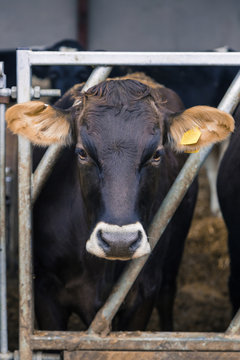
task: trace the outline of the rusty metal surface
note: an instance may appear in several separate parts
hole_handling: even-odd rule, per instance
[[[7,296],[6,259],[6,197],[5,178],[6,148],[5,115],[6,104],[0,104],[0,353],[5,355],[8,351],[8,344],[7,321]],[[4,73],[4,67],[2,62],[1,64],[0,87],[1,89],[6,87],[6,77]]]
[[[200,360],[239,360],[240,356],[240,353],[232,352],[223,353],[221,352],[172,352],[151,352],[121,351],[123,352],[115,351],[80,351],[76,352],[64,352],[63,360],[137,360],[135,359],[142,360]]]
[[[85,332],[77,332],[35,331],[31,338],[32,348],[38,350],[49,349],[74,351],[79,350],[119,350],[123,351],[127,349],[133,351],[240,351],[240,336],[229,336],[223,333],[189,333],[167,332],[116,332],[112,333],[108,336],[101,336],[88,334]]]
[[[34,354],[33,352],[32,360],[62,360],[62,356],[61,353],[53,353],[39,352],[35,352]],[[0,354],[0,360],[20,360],[20,358],[19,351],[15,350],[14,352],[9,352],[6,354]]]
[[[19,185],[18,189],[19,219],[19,335],[20,357],[21,360],[28,360],[32,359],[32,353],[30,343],[30,336],[33,331],[33,305],[32,282],[31,246],[31,237],[32,233],[31,224],[31,146],[28,140],[27,140],[19,136],[18,149],[18,167]],[[30,100],[30,82],[31,74],[28,59],[22,52],[17,51],[17,81],[19,89],[18,94],[18,103],[24,102]]]
[[[0,104],[8,104],[10,101],[10,97],[0,96]]]
[[[164,200],[160,208],[156,214],[150,226],[148,234],[151,247],[152,250],[156,245],[172,217],[202,165],[209,154],[213,146],[209,146],[201,150],[199,153],[191,155],[186,162]],[[89,333],[95,333],[105,335],[109,333],[111,328],[111,322],[131,287],[150,255],[150,254],[135,260],[132,260],[114,287],[109,297],[102,308],[98,312],[88,330]],[[239,72],[218,107],[218,108],[227,112],[233,112],[239,101],[240,87],[240,72]]]
[[[33,175],[32,198],[33,203],[34,203],[40,192],[47,179],[51,172],[51,170],[59,156],[63,146],[56,144],[50,146],[44,155],[39,164]],[[110,73],[113,67],[96,67],[92,72],[90,76],[83,87],[82,92],[87,91],[91,87],[106,79]]]

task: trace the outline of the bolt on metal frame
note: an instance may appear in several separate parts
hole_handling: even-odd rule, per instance
[[[64,350],[66,358],[70,358],[69,351],[78,351],[75,358],[80,358],[81,351],[108,350],[155,351],[185,351],[190,356],[191,351],[228,351],[227,359],[232,351],[240,351],[239,314],[233,321],[229,328],[229,332],[216,334],[212,333],[138,333],[113,333],[108,336],[110,322],[148,257],[145,257],[132,261],[114,289],[106,303],[96,316],[88,332],[59,332],[33,331],[33,304],[31,249],[31,194],[35,200],[44,181],[59,152],[59,146],[50,147],[44,160],[36,171],[32,182],[31,163],[31,148],[29,142],[19,136],[19,265],[20,299],[20,360],[30,360],[34,350]],[[226,65],[240,65],[240,53],[195,53],[123,52],[75,52],[71,53],[45,52],[35,52],[28,50],[17,50],[17,59],[18,102],[30,101],[31,65],[104,65],[95,72],[104,72],[102,77],[92,76],[96,84],[108,76],[109,69],[106,65]],[[197,154],[191,154],[155,217],[150,229],[151,235],[154,239],[150,245],[154,246],[170,219],[212,147],[208,147]],[[232,113],[239,100],[240,84],[240,76],[239,73],[218,108]],[[37,172],[44,174],[38,177]]]

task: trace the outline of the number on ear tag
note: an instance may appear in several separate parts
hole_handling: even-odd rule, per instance
[[[180,144],[183,145],[189,145],[196,144],[198,141],[201,135],[201,130],[200,132],[199,128],[195,127],[185,132],[182,137]]]

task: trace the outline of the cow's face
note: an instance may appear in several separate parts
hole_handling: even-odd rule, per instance
[[[195,107],[178,114],[169,111],[156,94],[157,90],[153,90],[139,82],[126,80],[105,82],[100,86],[90,89],[68,112],[50,107],[38,102],[32,102],[17,105],[8,110],[7,119],[9,126],[13,131],[26,136],[36,143],[47,144],[59,141],[65,142],[69,141],[70,128],[74,129],[75,134],[76,154],[78,159],[79,179],[81,189],[91,222],[92,231],[86,245],[87,250],[94,255],[110,259],[119,259],[123,260],[140,257],[150,252],[150,248],[145,229],[161,176],[161,169],[165,143],[169,144],[178,151],[192,151],[198,149],[202,146],[221,140],[234,128],[232,116],[218,110],[207,107]],[[182,141],[187,131],[192,129],[200,134],[192,140],[187,135],[187,140]],[[69,124],[74,121],[74,127]]]
[[[143,99],[136,101],[132,104],[128,103],[113,106],[103,105],[103,100],[93,97],[88,100],[87,105],[77,124],[77,134],[76,153],[78,157],[80,183],[88,213],[91,217],[93,230],[87,244],[87,250],[101,257],[127,259],[141,256],[149,253],[150,249],[145,230],[146,224],[153,201],[159,175],[159,169],[163,152],[162,130],[163,126],[163,115],[154,107],[153,100]],[[111,88],[112,97],[116,95]],[[162,117],[160,122],[158,116]]]

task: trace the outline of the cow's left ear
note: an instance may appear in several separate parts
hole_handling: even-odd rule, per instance
[[[9,108],[6,113],[6,119],[8,127],[14,134],[21,135],[29,139],[34,144],[45,146],[55,143],[59,143],[63,145],[70,143],[71,134],[70,127],[70,112],[66,110],[58,109],[39,101],[29,101],[29,102],[17,104]]]
[[[186,110],[181,113],[173,114],[169,116],[168,131],[168,139],[172,147],[173,148],[178,151],[191,152],[197,152],[202,147],[224,140],[234,129],[234,120],[231,115],[220,110],[206,106],[196,106]]]

